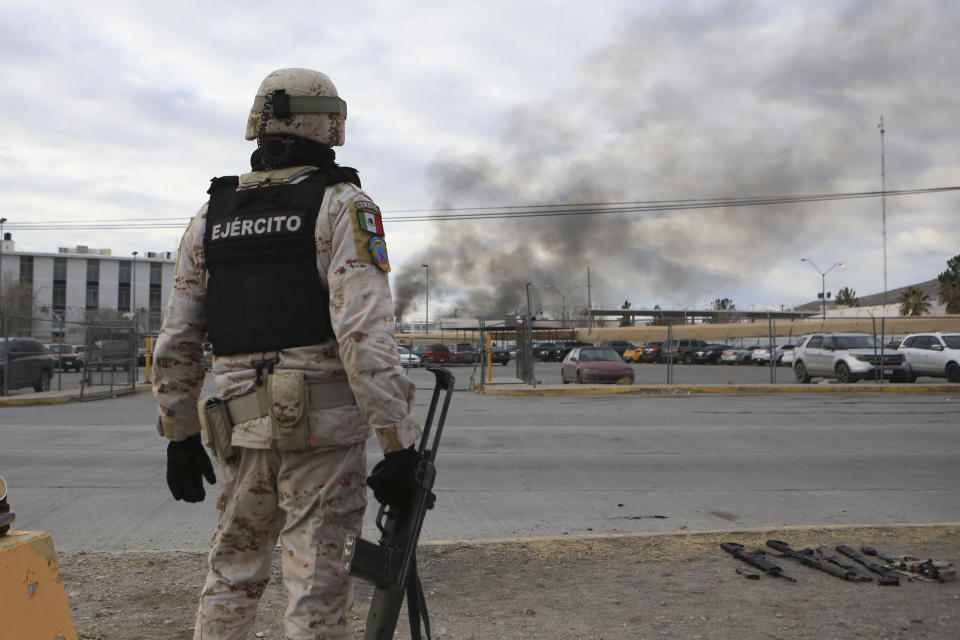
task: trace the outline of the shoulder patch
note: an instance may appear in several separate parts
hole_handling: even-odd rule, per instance
[[[385,242],[380,236],[373,236],[368,243],[368,248],[374,264],[382,271],[386,273],[391,270]]]

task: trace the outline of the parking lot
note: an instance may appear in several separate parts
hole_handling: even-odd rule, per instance
[[[672,368],[672,384],[796,384],[792,368],[785,366],[774,367],[772,372],[770,366],[744,365],[674,364]],[[659,385],[671,383],[668,379],[669,366],[665,364],[631,363],[635,376],[635,385]],[[560,362],[536,362],[535,372],[538,383],[547,385],[561,384]],[[511,359],[507,365],[493,365],[490,370],[492,374],[492,383],[513,382],[517,377],[515,360]],[[472,376],[479,380],[480,374],[479,365],[448,365],[456,376],[468,380]],[[917,383],[944,383],[944,378],[918,377]],[[818,380],[814,379],[813,384],[818,384]]]

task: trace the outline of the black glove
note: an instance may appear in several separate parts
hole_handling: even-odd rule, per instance
[[[205,494],[202,478],[206,479],[209,483],[214,484],[216,479],[210,458],[205,450],[199,433],[188,437],[181,441],[170,441],[167,450],[167,468],[166,477],[168,486],[174,498],[188,502],[200,502],[204,500]]]
[[[382,504],[393,505],[400,505],[412,499],[415,495],[416,488],[415,473],[419,460],[419,455],[413,446],[403,450],[386,453],[383,460],[376,464],[367,480],[367,485],[373,490],[375,499]]]

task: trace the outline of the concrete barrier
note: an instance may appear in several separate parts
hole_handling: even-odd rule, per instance
[[[41,532],[10,530],[6,536],[0,537],[0,601],[4,613],[0,618],[0,640],[77,640],[77,634],[72,620],[65,590],[52,540],[49,534]]]

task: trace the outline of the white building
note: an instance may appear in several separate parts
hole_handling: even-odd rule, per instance
[[[60,334],[59,327],[63,326],[63,342],[82,343],[84,333],[83,322],[94,322],[113,311],[125,318],[131,318],[134,307],[139,310],[139,325],[141,333],[154,334],[158,333],[173,284],[176,253],[171,251],[138,253],[127,256],[113,256],[110,249],[92,249],[84,246],[58,248],[58,253],[18,252],[10,233],[5,233],[0,248],[0,305],[18,308],[12,312],[22,314],[29,307],[32,320],[10,321],[11,335],[30,335],[41,340],[55,340]],[[14,296],[29,298],[15,301]]]

